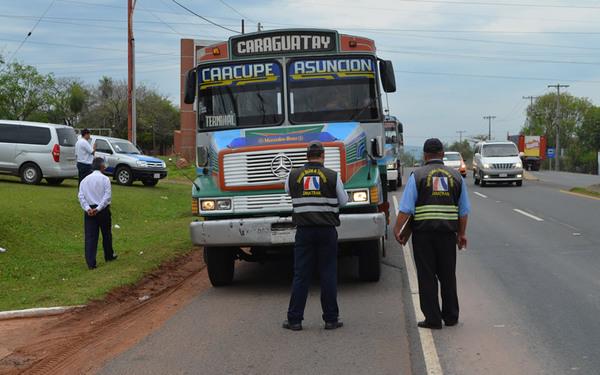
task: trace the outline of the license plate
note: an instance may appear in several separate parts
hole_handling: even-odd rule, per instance
[[[271,242],[272,244],[293,243],[295,239],[295,235],[296,231],[295,229],[286,229],[284,230],[272,230]]]
[[[504,178],[508,177],[507,173],[501,173],[500,172],[499,177]]]
[[[160,178],[160,174],[159,173],[155,173],[154,176],[155,179],[159,179]]]

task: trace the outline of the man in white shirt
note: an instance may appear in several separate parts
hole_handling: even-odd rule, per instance
[[[92,164],[93,156],[95,152],[97,144],[94,143],[93,147],[89,144],[89,140],[91,135],[89,130],[87,128],[82,130],[80,139],[76,143],[75,148],[76,152],[78,173],[79,179],[78,184],[80,184],[83,179],[92,172]]]
[[[111,204],[111,186],[110,179],[103,174],[105,167],[105,163],[103,158],[98,157],[93,159],[92,166],[93,172],[82,180],[80,185],[78,198],[81,206],[85,212],[84,224],[85,230],[85,256],[88,267],[91,270],[96,268],[96,256],[100,229],[102,233],[102,242],[104,253],[105,261],[112,261],[117,259],[117,254],[114,254],[112,243],[110,202]]]

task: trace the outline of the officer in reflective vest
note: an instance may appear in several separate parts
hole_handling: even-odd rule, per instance
[[[339,173],[324,166],[324,145],[318,141],[311,141],[307,148],[307,162],[303,167],[294,169],[289,174],[285,184],[285,190],[292,198],[293,211],[292,220],[297,227],[296,231],[294,251],[294,275],[287,317],[283,324],[283,328],[294,330],[301,330],[312,272],[316,264],[320,276],[321,284],[321,302],[325,329],[331,330],[342,326],[337,301],[337,231],[335,227],[340,225],[339,208],[347,203],[348,197],[344,189]]]
[[[412,243],[418,280],[420,304],[425,320],[418,323],[419,328],[442,329],[442,319],[447,327],[458,324],[459,312],[455,271],[456,271],[456,246],[459,250],[467,247],[466,227],[470,206],[464,181],[458,171],[443,164],[444,148],[438,138],[431,138],[424,143],[423,154],[426,163],[423,167],[416,169],[409,179],[398,207],[399,213],[393,231],[398,242],[405,246],[412,232]],[[440,288],[442,303],[441,310],[438,297],[438,280]]]

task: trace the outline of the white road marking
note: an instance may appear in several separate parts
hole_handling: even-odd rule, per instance
[[[418,331],[423,352],[428,375],[442,375],[443,373],[433,338],[431,330],[418,328]],[[411,293],[414,311],[418,320],[414,322],[415,326],[418,321],[425,319],[419,308],[420,304],[419,299],[417,277],[409,241],[406,246],[402,246],[405,262],[407,269],[407,273],[409,285],[409,289]],[[395,195],[393,197],[394,207],[398,208],[398,201]]]
[[[537,221],[543,221],[545,220],[534,215],[528,213],[519,209],[514,209],[514,211],[519,213],[523,215],[531,218]]]
[[[478,195],[484,198],[487,198],[487,196],[483,194],[476,191],[475,190],[474,194]]]

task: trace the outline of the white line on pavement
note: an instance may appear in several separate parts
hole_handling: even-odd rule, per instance
[[[431,330],[427,329],[418,329],[421,344],[428,375],[441,375],[443,374],[436,349]],[[416,272],[409,243],[406,244],[408,245],[402,246],[406,266],[410,292],[412,297],[413,307],[417,321],[413,322],[415,326],[418,321],[425,319],[418,307],[420,305]],[[398,207],[398,201],[395,195],[393,197],[394,207]]]
[[[544,221],[544,219],[538,217],[528,213],[519,209],[514,209],[514,211],[519,213],[523,215],[531,218],[537,221]]]

